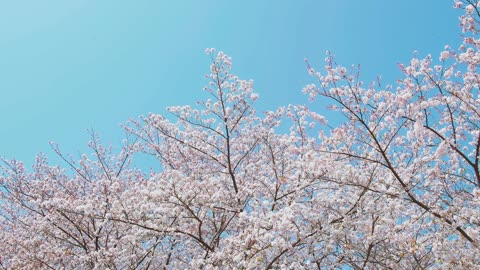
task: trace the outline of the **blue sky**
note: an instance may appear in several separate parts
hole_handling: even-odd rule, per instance
[[[302,86],[312,82],[307,74],[303,60],[306,56],[314,66],[322,67],[326,50],[331,50],[342,65],[361,64],[364,81],[369,82],[381,74],[383,84],[389,84],[402,77],[395,63],[408,62],[414,50],[419,50],[419,57],[431,52],[435,60],[445,44],[459,45],[460,41],[458,22],[460,11],[452,9],[453,1],[445,0],[399,1],[369,0],[327,1],[321,0],[277,1],[269,0],[219,1],[177,1],[155,0],[119,1],[107,0],[99,1],[90,0],[0,1],[0,155],[25,161],[30,164],[37,153],[42,152],[51,157],[55,156],[48,143],[55,140],[65,152],[83,151],[89,138],[86,129],[95,129],[105,143],[116,145],[124,136],[119,124],[150,112],[164,113],[165,106],[191,104],[205,96],[201,89],[206,82],[203,77],[209,71],[209,59],[204,53],[205,48],[214,47],[227,53],[233,58],[234,72],[244,79],[254,79],[256,92],[260,94],[257,110],[261,111],[292,103],[308,103],[308,98],[301,93]]]

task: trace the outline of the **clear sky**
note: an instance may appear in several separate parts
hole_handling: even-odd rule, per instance
[[[25,161],[30,164],[37,153],[43,152],[51,157],[55,155],[47,142],[56,140],[66,152],[76,153],[84,150],[89,137],[85,130],[91,128],[97,131],[105,144],[117,144],[124,137],[120,124],[130,119],[153,112],[163,113],[165,106],[191,104],[205,96],[201,89],[206,82],[203,77],[209,70],[209,58],[204,55],[204,48],[214,47],[227,53],[233,58],[234,72],[244,79],[254,79],[256,92],[260,94],[259,111],[271,109],[290,103],[308,103],[308,98],[301,93],[302,86],[312,82],[308,77],[303,60],[306,56],[314,66],[322,67],[326,49],[333,51],[338,62],[344,65],[362,64],[364,82],[369,82],[381,74],[384,84],[389,84],[402,77],[395,63],[408,62],[414,50],[419,50],[419,57],[431,53],[436,59],[445,44],[459,45],[460,41],[458,22],[459,11],[452,8],[453,0],[410,0],[396,1],[374,0],[284,0],[202,1],[142,0],[130,1],[108,0],[18,0],[12,1],[0,0],[0,155]]]

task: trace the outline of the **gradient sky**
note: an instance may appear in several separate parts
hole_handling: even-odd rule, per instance
[[[363,0],[326,1],[322,0],[275,1],[271,0],[215,1],[138,0],[134,1],[94,0],[27,0],[0,1],[0,155],[9,158],[16,158],[31,164],[36,154],[42,152],[51,157],[55,156],[48,143],[55,140],[65,152],[83,151],[89,136],[85,130],[91,128],[98,132],[104,143],[116,145],[124,137],[120,124],[130,119],[153,112],[164,113],[165,106],[191,104],[205,97],[202,88],[206,82],[203,77],[208,72],[210,61],[203,51],[209,46],[225,52],[233,58],[234,72],[244,79],[254,79],[255,91],[260,94],[258,112],[290,103],[308,103],[308,98],[301,93],[302,86],[312,82],[307,74],[303,58],[308,57],[313,65],[321,68],[326,50],[332,50],[341,65],[362,64],[363,81],[370,82],[381,74],[383,84],[390,84],[402,76],[395,63],[408,62],[414,50],[419,50],[419,57],[431,53],[436,59],[445,44],[459,45],[460,33],[457,19],[461,12],[452,8],[453,0],[405,0],[401,1]]]

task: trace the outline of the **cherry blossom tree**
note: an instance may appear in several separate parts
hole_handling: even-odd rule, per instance
[[[231,73],[231,57],[211,49],[206,50],[212,61],[204,99],[193,106],[168,107],[170,115],[151,114],[128,123],[124,126],[127,138],[118,154],[102,145],[94,132],[89,143],[92,153],[75,160],[65,155],[52,143],[53,150],[65,161],[66,168],[49,165],[45,156],[39,155],[31,172],[17,160],[3,160],[0,169],[0,269],[338,269],[475,269],[480,267],[480,148],[479,43],[477,32],[480,16],[477,0],[457,1],[453,5],[466,10],[460,21],[464,33],[462,45],[457,49],[446,46],[438,61],[429,55],[422,59],[415,56],[408,65],[400,65],[404,76],[395,87],[376,84],[364,87],[357,68],[348,69],[337,64],[332,54],[327,52],[325,69],[317,71],[307,62],[308,71],[316,81],[303,89],[312,100],[327,104],[344,119],[335,125],[304,105],[290,105],[263,113],[255,112],[255,102],[260,96],[253,92],[253,82],[242,80]],[[136,169],[133,157],[141,153],[152,156],[161,169],[147,172]]]
[[[313,99],[320,96],[334,102],[331,108],[343,114],[346,120],[343,124],[321,135],[320,152],[333,154],[371,176],[364,179],[357,177],[341,181],[344,185],[356,186],[362,191],[362,200],[372,211],[372,223],[369,227],[370,233],[362,232],[362,238],[369,234],[373,238],[366,242],[368,248],[362,257],[370,258],[365,262],[373,265],[385,256],[376,250],[385,251],[384,243],[391,242],[395,244],[388,254],[404,268],[435,268],[476,269],[480,262],[479,242],[480,148],[480,110],[478,60],[479,40],[477,36],[479,14],[478,1],[455,1],[455,8],[465,7],[466,13],[460,18],[462,29],[465,34],[463,43],[457,51],[448,46],[441,52],[438,65],[430,54],[421,60],[415,56],[407,66],[399,65],[406,78],[399,80],[397,88],[380,89],[374,86],[364,87],[355,68],[350,70],[335,63],[331,54],[327,54],[325,72],[317,72],[308,64],[310,74],[319,82],[308,86],[304,90]],[[389,223],[392,228],[378,235],[377,228]],[[356,253],[362,249],[355,246]],[[340,181],[336,177],[332,181]]]
[[[297,267],[313,262],[322,242],[323,215],[318,215],[324,201],[315,199],[324,185],[321,179],[332,167],[330,161],[314,153],[316,139],[308,138],[306,131],[309,117],[321,119],[317,114],[308,111],[303,106],[291,106],[267,113],[264,118],[259,118],[252,106],[258,95],[252,92],[252,82],[241,80],[230,74],[231,59],[220,51],[216,56],[209,50],[212,61],[209,87],[204,88],[211,98],[198,103],[200,110],[185,106],[168,108],[178,121],[173,122],[162,116],[153,114],[132,124],[126,129],[140,138],[142,150],[155,156],[162,163],[162,170],[149,185],[136,187],[135,193],[145,194],[142,201],[127,204],[147,206],[144,211],[137,207],[125,211],[131,216],[117,215],[115,220],[144,228],[145,230],[164,235],[176,243],[169,262],[173,267],[216,268],[238,267],[243,268],[270,268],[281,264]],[[284,117],[290,118],[294,122],[290,134],[282,135],[274,131]]]
[[[0,268],[5,269],[115,269],[121,266],[125,269],[146,268],[154,260],[154,243],[152,239],[134,238],[137,228],[110,221],[112,204],[119,199],[130,183],[141,181],[143,174],[130,170],[124,170],[128,166],[130,151],[129,147],[125,147],[118,155],[111,155],[110,150],[102,147],[96,136],[92,135],[90,146],[94,151],[94,161],[84,154],[78,162],[73,162],[62,154],[55,144],[54,149],[74,171],[73,175],[67,173],[65,169],[49,166],[44,156],[38,156],[32,172],[27,172],[23,164],[17,161],[4,161],[1,169],[3,174],[0,178],[0,238],[3,242],[0,246]]]

